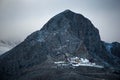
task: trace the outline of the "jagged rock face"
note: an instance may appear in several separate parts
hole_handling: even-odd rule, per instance
[[[112,45],[111,51],[113,55],[114,55],[120,58],[120,43],[116,42],[113,42]]]
[[[120,63],[120,59],[119,54],[120,50],[119,52],[120,47],[120,43],[116,42],[111,43],[101,42],[103,43],[105,48],[106,48],[107,53],[105,54],[110,58],[106,60],[108,60],[108,63],[109,61],[111,65],[115,67],[118,67],[119,69]]]
[[[34,40],[35,38],[38,42],[42,43],[41,42],[45,44],[47,49],[49,53],[50,54],[54,56],[60,53],[60,54],[64,53],[68,53],[72,54],[73,53],[79,54],[81,53],[77,51],[82,51],[82,49],[80,50],[81,45],[84,49],[85,47],[84,53],[93,52],[97,51],[99,50],[100,46],[100,38],[99,33],[98,31],[88,19],[83,16],[79,14],[76,14],[68,10],[59,14],[54,17],[49,21],[44,26],[41,30],[31,35],[27,38],[28,41],[32,39]],[[96,50],[97,48],[98,50]]]
[[[112,61],[114,61],[114,63],[117,63],[113,65],[116,65],[114,66],[118,65],[119,66],[118,69],[120,66],[120,43],[116,42],[112,42],[114,43],[110,43],[106,45],[108,53],[111,58]]]
[[[57,15],[52,18],[44,25],[42,29],[35,32],[30,35],[20,44],[13,49],[6,53],[1,56],[0,57],[0,65],[1,63],[0,70],[0,75],[2,75],[5,80],[6,75],[8,77],[14,75],[19,75],[18,71],[19,72],[24,69],[36,65],[44,63],[48,58],[47,55],[48,55],[52,58],[53,62],[55,60],[64,59],[64,58],[63,54],[67,53],[70,56],[76,56],[88,58],[94,58],[94,59],[96,62],[101,63],[109,62],[110,58],[109,57],[106,53],[107,53],[107,51],[104,46],[100,39],[99,32],[89,20],[83,16],[79,14],[77,14],[69,10],[67,10]],[[100,62],[97,61],[102,61]],[[107,57],[107,61],[106,59]]]

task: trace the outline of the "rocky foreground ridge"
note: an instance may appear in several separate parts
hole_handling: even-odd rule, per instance
[[[35,32],[30,35],[20,44],[11,50],[0,56],[0,76],[1,74],[0,80],[104,80],[118,80],[120,79],[119,75],[120,59],[120,43],[115,42],[110,44],[108,43],[103,42],[100,38],[99,32],[97,28],[94,27],[94,26],[89,19],[85,18],[83,15],[75,13],[69,10],[66,10],[58,14],[49,20],[42,28],[42,29]],[[88,59],[88,60],[104,67],[105,68],[100,68],[84,66],[79,66],[74,68],[70,67],[62,67],[57,68],[54,62],[61,61],[65,61],[70,57],[76,57],[76,56],[80,58]]]

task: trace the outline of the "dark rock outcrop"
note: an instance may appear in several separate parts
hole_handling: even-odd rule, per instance
[[[70,56],[77,56],[85,58],[92,59],[98,64],[105,65],[103,66],[112,67],[120,65],[118,64],[117,64],[113,61],[109,55],[107,50],[105,47],[104,43],[101,41],[98,29],[94,27],[90,20],[89,20],[80,14],[75,13],[69,10],[67,10],[57,15],[52,18],[44,25],[42,29],[35,32],[30,35],[20,44],[13,49],[9,51],[1,56],[0,57],[0,75],[2,75],[2,77],[1,78],[5,80],[9,79],[13,80],[16,79],[15,76],[19,76],[23,74],[22,71],[23,71],[36,65],[39,65],[39,67],[43,66],[43,64],[46,64],[48,60],[48,55],[51,59],[49,60],[51,63],[55,61],[64,59],[64,54],[68,54]],[[112,51],[116,54],[114,55],[118,55],[118,53],[115,53],[115,50],[119,48],[117,48],[113,49]]]
[[[114,55],[120,58],[120,43],[116,42],[113,42],[112,45],[111,51],[113,55]]]

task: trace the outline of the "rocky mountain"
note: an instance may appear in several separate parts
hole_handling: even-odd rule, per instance
[[[20,41],[16,41],[12,40],[13,41],[9,40],[0,40],[0,55],[8,51],[13,48],[20,43]]]
[[[42,27],[42,29],[35,32],[30,35],[21,43],[11,50],[0,56],[0,72],[1,78],[0,80],[57,80],[100,80],[104,79],[115,80],[119,80],[120,78],[117,74],[114,74],[112,70],[118,70],[120,66],[120,59],[119,55],[120,45],[119,43],[112,43],[112,47],[110,46],[111,44],[106,43],[102,41],[101,41],[98,29],[94,27],[90,20],[86,18],[82,15],[77,13],[75,13],[69,10],[65,10],[52,18]],[[97,64],[105,67],[105,69],[102,69],[90,67],[80,67],[74,68],[68,67],[56,68],[56,65],[53,63],[59,61],[64,61],[69,57],[76,57],[76,56],[80,58],[84,58],[89,60]]]
[[[120,53],[119,55],[120,51],[120,43],[116,42],[113,42],[112,44],[111,53],[116,56],[120,58]]]
[[[106,47],[106,49],[108,53],[109,57],[111,57],[111,60],[115,61],[113,62],[116,63],[119,65],[120,63],[120,53],[119,55],[120,51],[120,43],[116,42],[110,43],[103,42],[105,47]]]

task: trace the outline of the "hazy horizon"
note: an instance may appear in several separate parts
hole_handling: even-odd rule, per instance
[[[90,1],[86,0],[49,0],[50,1],[46,0],[0,0],[0,39],[9,39],[14,38],[23,40],[24,39],[33,32],[40,29],[48,20],[57,14],[67,9],[69,9],[74,12],[79,13],[86,17],[92,22],[95,27],[99,29],[99,32],[102,40],[108,42],[113,42],[115,41],[120,42],[119,34],[120,34],[119,29],[120,31],[120,4],[119,6],[120,2],[119,0],[106,0],[102,1],[98,0],[94,0]]]

